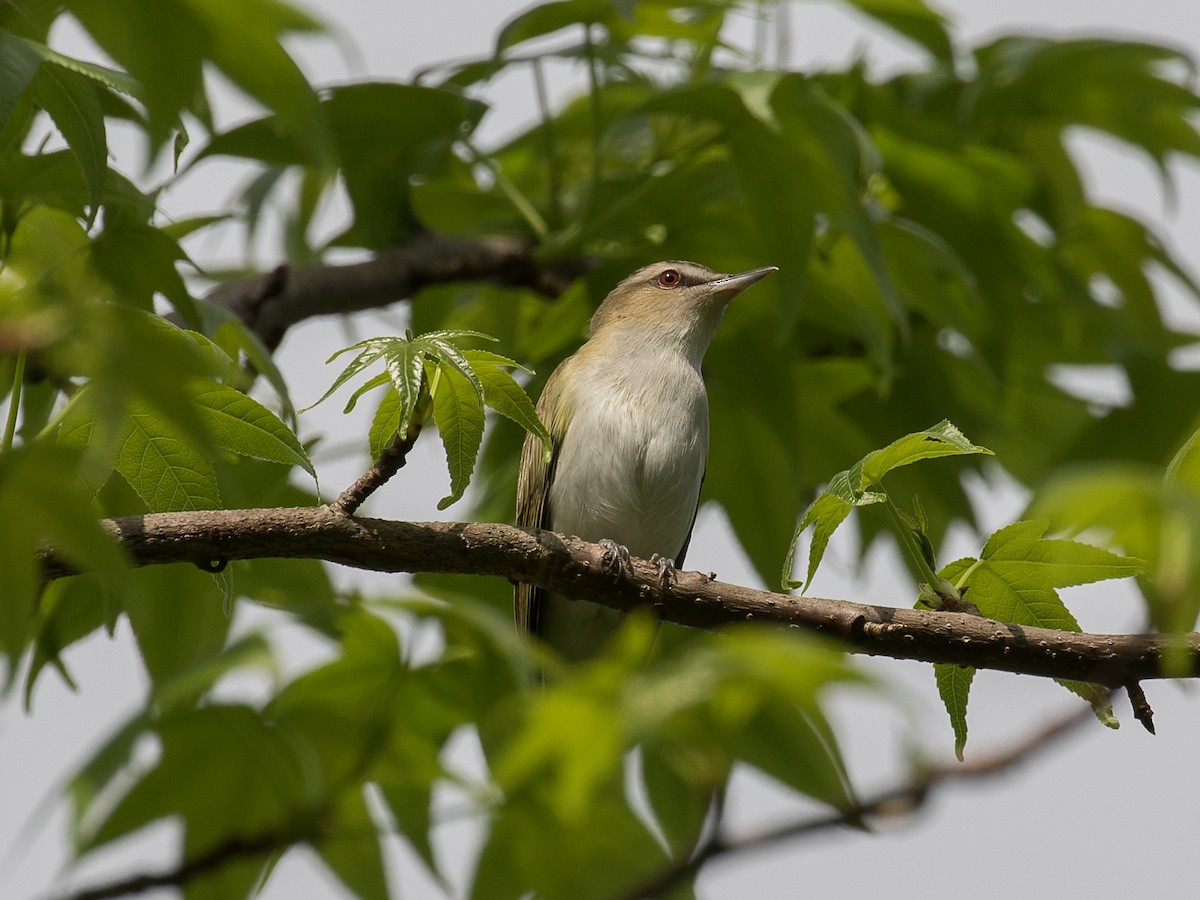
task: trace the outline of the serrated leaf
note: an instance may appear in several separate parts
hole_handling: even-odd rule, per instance
[[[313,403],[301,409],[300,412],[305,412],[320,404],[330,397],[336,390],[365,368],[383,357],[387,350],[387,341],[379,339],[371,339],[339,350],[330,356],[326,363],[330,363],[342,355],[356,349],[361,350],[335,379],[331,385],[320,398]]]
[[[832,494],[822,492],[806,510],[798,525],[791,545],[785,558],[782,583],[785,590],[801,588],[802,592],[807,590],[822,559],[830,538],[852,509],[852,505]],[[801,534],[811,525],[816,525],[810,547],[808,564],[805,581],[801,582],[792,579],[795,552]]]
[[[476,377],[474,382],[462,375],[456,367],[445,366],[439,369],[440,378],[433,394],[433,412],[445,450],[451,481],[451,493],[438,502],[438,509],[444,509],[462,497],[471,478],[482,439],[485,421],[482,403],[482,386]]]
[[[1143,574],[1144,566],[1140,560],[1121,556],[1096,546],[1076,541],[1060,539],[1046,539],[1042,537],[1049,525],[1049,519],[1019,521],[994,532],[984,546],[980,558],[998,571],[1003,571],[1007,580],[1026,586],[1060,588]]]
[[[955,738],[955,754],[959,761],[963,761],[963,754],[967,738],[966,711],[970,688],[976,671],[973,667],[967,667],[945,664],[934,664],[933,668],[939,694],[950,718]]]
[[[423,335],[414,341],[425,350],[428,356],[434,358],[443,371],[453,370],[463,377],[471,386],[475,393],[481,410],[485,401],[483,385],[479,377],[458,348],[442,337]]]
[[[398,406],[398,417],[394,434],[406,434],[412,422],[412,418],[421,396],[422,388],[425,382],[425,352],[419,345],[406,340],[390,350],[385,357],[385,366],[392,385],[392,390],[389,394],[394,393]],[[377,459],[378,455],[372,457]]]
[[[871,489],[880,485],[883,477],[890,471],[925,459],[968,454],[991,454],[990,450],[973,444],[946,419],[931,428],[912,433],[868,454],[854,466],[833,476],[825,489],[807,509],[797,528],[785,559],[782,582],[784,589],[807,589],[823,556],[830,537],[854,507],[883,502],[887,497],[883,492]],[[806,578],[802,584],[792,578],[795,551],[801,534],[810,525],[815,525]]]
[[[175,425],[140,401],[133,401],[130,405],[116,464],[116,468],[153,512],[197,510],[220,508],[221,502],[215,471],[209,459],[192,445]]]
[[[312,462],[296,435],[278,418],[255,400],[231,387],[212,381],[197,384],[190,392],[203,420],[212,433],[217,444],[227,450],[247,457],[301,467],[315,479],[316,473]]]
[[[552,453],[552,442],[548,432],[537,416],[534,404],[524,390],[503,367],[511,367],[529,371],[515,362],[500,355],[480,350],[466,350],[463,355],[479,377],[484,389],[484,401],[486,405],[515,422],[527,431],[536,435],[542,442],[547,454]]]
[[[26,51],[55,66],[84,76],[100,84],[135,98],[139,94],[140,86],[137,81],[124,72],[104,66],[61,54],[43,43],[24,37],[6,35],[25,46]]]
[[[353,391],[343,408],[343,414],[348,414],[354,410],[358,401],[362,396],[370,391],[389,383],[389,376],[385,371],[369,379]]]
[[[368,437],[371,460],[378,460],[383,452],[391,446],[399,432],[402,417],[404,413],[404,407],[394,386],[389,386],[382,399],[373,417]]]
[[[893,442],[886,447],[868,454],[851,472],[852,479],[860,486],[877,485],[888,472],[921,460],[947,456],[976,454],[993,455],[991,450],[971,443],[949,420],[944,420],[931,428],[910,434]]]

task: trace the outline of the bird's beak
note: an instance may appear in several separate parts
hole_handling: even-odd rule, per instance
[[[736,274],[721,277],[708,283],[714,294],[724,295],[731,298],[762,279],[779,270],[774,266],[766,266]]]

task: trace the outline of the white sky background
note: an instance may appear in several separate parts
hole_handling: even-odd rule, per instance
[[[955,785],[936,795],[918,821],[870,836],[836,833],[712,864],[698,883],[704,900],[732,898],[919,897],[1185,896],[1194,891],[1192,854],[1200,836],[1197,700],[1180,686],[1157,682],[1146,685],[1160,735],[1146,735],[1119,700],[1120,732],[1089,726],[1013,776],[983,785]],[[119,874],[166,869],[174,858],[174,832],[166,825],[127,842],[64,880],[66,816],[49,800],[78,763],[143,701],[146,683],[128,628],[122,625],[115,640],[95,635],[66,656],[81,690],[73,694],[50,672],[40,682],[30,717],[13,704],[0,707],[0,897],[44,897],[52,885],[83,887]],[[310,79],[319,84],[355,78],[404,78],[428,63],[485,54],[501,24],[527,3],[514,0],[310,0],[304,5],[341,31],[360,57],[351,63],[332,42],[307,39],[294,45]],[[1200,6],[1189,0],[1151,0],[1143,3],[1055,0],[955,0],[937,3],[970,44],[1006,31],[1141,38],[1181,46],[1200,59]],[[908,716],[875,699],[839,698],[832,712],[856,785],[864,794],[896,783],[904,748],[914,741],[935,760],[952,758],[952,735],[927,665],[864,659],[863,666],[894,687]],[[1200,239],[1200,169],[1177,165],[1178,203],[1169,212],[1157,177],[1135,154],[1119,145],[1082,138],[1078,143],[1092,196],[1153,221],[1194,272]],[[999,749],[1073,707],[1069,694],[1041,680],[981,672],[972,695],[968,757]],[[791,6],[793,66],[842,63],[866,44],[872,62],[884,70],[914,58],[914,51],[831,3]],[[836,542],[814,588],[818,594],[896,605],[907,605],[912,589],[892,552],[874,552],[861,578],[855,576],[851,541]],[[421,520],[462,516],[464,503],[439,515],[434,506],[448,486],[438,443],[420,441],[413,463],[369,502],[372,515]],[[308,323],[287,336],[279,360],[298,406],[312,401],[332,375],[316,362],[347,342],[344,330],[327,320]],[[730,798],[728,828],[737,834],[817,810],[761,777],[747,776]],[[703,510],[688,561],[729,581],[756,584],[719,511]],[[167,195],[166,207],[179,215],[217,211],[245,179],[234,166],[208,164]],[[1137,603],[1128,589],[1073,590],[1068,600],[1086,630],[1129,630],[1140,621]],[[283,861],[263,895],[271,900],[345,897],[345,892],[299,851]],[[484,135],[494,140],[523,126],[533,113],[532,85],[516,74],[493,84]],[[289,673],[309,667],[327,651],[317,640],[249,607],[239,612],[238,628],[268,627]],[[341,418],[334,402],[303,417],[304,438],[325,432],[331,446],[363,441],[365,419]],[[1008,483],[994,483],[975,490],[985,528],[1003,524],[1019,513],[1024,497]],[[411,899],[443,896],[398,848],[388,861],[397,895]],[[448,827],[438,848],[457,875],[479,839],[469,823]],[[334,493],[360,473],[364,458],[320,460],[323,490]],[[221,238],[202,236],[188,248],[199,259],[240,258],[236,232]],[[228,122],[248,114],[250,105],[225,91],[217,101]],[[362,335],[396,330],[395,316],[358,319]],[[945,556],[978,552],[979,539],[960,532]],[[114,141],[117,167],[132,174],[139,165]],[[1192,323],[1200,320],[1175,294],[1170,307]],[[370,578],[374,592],[395,591],[395,578]],[[578,84],[577,74],[563,69],[558,96]],[[328,212],[321,233],[337,230],[337,203]],[[470,761],[474,750],[464,741],[455,756]],[[274,246],[263,248],[262,261],[274,264]],[[60,42],[58,50],[86,53],[80,46]]]

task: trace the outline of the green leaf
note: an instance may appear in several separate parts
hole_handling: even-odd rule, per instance
[[[797,527],[794,539],[785,558],[782,583],[785,590],[798,588],[806,592],[818,568],[832,535],[849,514],[853,506],[829,490],[819,495],[806,510]],[[809,556],[806,577],[802,583],[792,579],[795,552],[799,542],[799,536],[811,525],[815,525]],[[860,503],[876,502],[880,499],[878,494],[869,494],[860,498]]]
[[[233,388],[214,381],[198,383],[190,391],[203,420],[212,433],[217,444],[227,450],[247,457],[301,467],[315,479],[316,471],[306,451],[294,433],[272,413],[252,398]]]
[[[1079,632],[1080,626],[1054,589],[1141,574],[1145,568],[1139,560],[1119,556],[1103,549],[1075,541],[1043,538],[1049,520],[1019,521],[998,530],[988,539],[979,559],[960,559],[944,567],[938,574],[954,584],[985,616],[1002,622]],[[955,731],[956,753],[961,760],[966,738],[966,705],[973,670],[950,666],[934,666],[938,687]],[[1107,690],[1096,685],[1056,678],[1066,688],[1087,700],[1103,725],[1117,727]]]
[[[398,434],[405,408],[394,386],[389,386],[382,399],[373,417],[368,437],[369,451],[372,460],[378,460],[383,452],[393,444]]]
[[[39,71],[35,84],[36,101],[50,115],[75,157],[89,187],[90,225],[98,211],[108,170],[106,129],[95,82],[88,78],[71,70],[52,65],[43,65]]]
[[[14,675],[13,664],[24,652],[33,622],[40,579],[36,554],[43,544],[51,546],[68,562],[100,574],[111,590],[124,575],[123,557],[111,535],[101,526],[89,505],[89,497],[75,486],[75,474],[80,456],[71,449],[36,443],[13,449],[0,456],[0,514],[5,522],[22,524],[0,529],[0,567],[5,579],[5,600],[0,605],[0,652],[8,657],[10,677]]]
[[[1098,721],[1106,727],[1114,730],[1119,729],[1120,724],[1114,712],[1109,689],[1097,684],[1068,679],[1054,679],[1057,683],[1089,703]]]
[[[537,416],[534,405],[526,393],[505,368],[516,368],[531,372],[514,361],[500,355],[481,350],[466,350],[463,354],[471,368],[478,376],[483,386],[485,404],[510,419],[541,440],[547,454],[552,452],[552,442],[548,432]]]
[[[191,443],[175,425],[140,401],[135,401],[130,404],[116,464],[116,468],[153,512],[180,511],[221,508],[221,501],[215,471],[210,460]]]
[[[313,403],[303,408],[301,412],[308,411],[328,399],[335,391],[365,368],[383,357],[388,349],[388,339],[373,339],[364,341],[338,351],[329,357],[325,364],[352,350],[361,349],[358,355],[347,365],[321,397]]]
[[[979,454],[991,455],[991,451],[971,443],[950,421],[944,420],[931,428],[912,433],[868,454],[851,468],[833,476],[826,488],[807,509],[798,526],[786,559],[782,582],[785,589],[807,589],[822,559],[830,537],[854,507],[882,502],[887,495],[872,488],[881,486],[883,477],[893,470],[922,460],[956,455]],[[803,584],[792,579],[795,549],[800,536],[809,525],[815,525],[806,578]]]
[[[461,498],[471,478],[482,439],[485,421],[482,402],[482,388],[477,375],[473,382],[460,373],[457,367],[439,366],[440,378],[432,394],[434,416],[445,450],[451,481],[451,493],[438,502],[438,509],[444,509]]]
[[[357,786],[339,794],[320,838],[310,842],[322,860],[353,893],[364,900],[388,900],[389,896],[380,843],[363,794],[363,788]]]
[[[960,666],[945,664],[934,664],[933,669],[939,694],[950,718],[955,740],[955,754],[959,761],[963,761],[967,734],[966,711],[970,688],[976,671],[973,667]]]
[[[930,8],[921,0],[843,0],[848,4],[922,46],[939,61],[952,62],[954,55],[945,17]]]
[[[124,72],[59,53],[43,43],[28,38],[28,37],[7,36],[24,46],[26,51],[32,53],[42,60],[62,69],[82,75],[101,85],[134,97],[138,96],[141,88],[137,82]]]
[[[643,745],[641,753],[642,771],[642,782],[656,821],[665,836],[673,859],[686,859],[697,845],[715,795],[712,786],[705,787],[698,778],[688,778],[680,771],[681,765],[695,758],[685,747],[672,748]],[[671,749],[678,751],[678,759],[671,755]]]
[[[0,124],[6,123],[16,107],[18,101],[37,75],[40,64],[40,57],[30,45],[32,42],[0,29]]]
[[[997,531],[987,540],[980,557],[985,567],[999,573],[1011,584],[1035,588],[1058,588],[1138,575],[1144,573],[1144,564],[1139,560],[1121,556],[1092,545],[1070,540],[1042,538],[1049,525],[1049,519],[1018,521]],[[1021,624],[1040,624],[1033,621]]]
[[[880,484],[884,475],[895,469],[921,460],[955,455],[976,454],[992,455],[992,451],[971,443],[950,421],[944,420],[931,428],[907,435],[884,448],[868,454],[851,472],[851,480],[856,488]]]
[[[409,181],[418,174],[436,172],[450,157],[451,147],[474,129],[487,107],[456,92],[413,85],[368,82],[333,88],[323,106],[329,120],[346,189],[354,208],[355,221],[336,242],[379,249],[396,245],[408,236],[412,226]]]
[[[136,639],[141,660],[155,688],[169,704],[182,706],[194,702],[208,686],[201,675],[188,682],[189,673],[195,675],[218,659],[229,635],[231,622],[223,609],[221,592],[208,574],[189,564],[144,567],[131,574],[122,595],[123,606]]]
[[[474,391],[481,411],[485,401],[484,387],[481,380],[460,350],[445,337],[438,333],[429,333],[417,339],[428,355],[437,362],[442,371],[452,370],[462,376],[470,385]]]
[[[419,342],[405,341],[396,345],[385,355],[385,364],[392,387],[387,396],[394,395],[398,405],[396,427],[392,435],[408,433],[425,385],[425,350]],[[372,456],[378,460],[378,453]],[[390,443],[391,437],[384,438]]]
[[[113,222],[107,222],[103,232],[91,245],[91,258],[98,272],[113,288],[114,298],[118,303],[136,306],[145,311],[152,313],[155,294],[163,295],[187,321],[194,324],[200,321],[196,306],[177,268],[177,263],[188,259],[178,242],[159,229],[123,218]],[[137,260],[137,265],[131,265],[130,260]]]

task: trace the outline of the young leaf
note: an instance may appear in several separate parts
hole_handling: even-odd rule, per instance
[[[398,342],[385,356],[385,365],[393,388],[387,394],[396,398],[398,416],[393,434],[407,434],[425,382],[425,353],[421,347],[412,341]],[[373,451],[373,458],[378,459],[378,454]]]
[[[359,354],[347,365],[321,397],[313,403],[303,408],[301,412],[308,411],[326,400],[340,387],[365,368],[384,356],[387,349],[387,341],[382,339],[370,339],[339,350],[330,356],[326,365],[346,353],[361,348]]]
[[[1063,603],[1056,588],[1142,574],[1145,568],[1139,560],[1120,556],[1094,546],[1068,540],[1043,538],[1049,520],[1019,521],[996,531],[987,541],[979,559],[963,558],[947,565],[938,574],[963,592],[984,616],[1003,622],[1080,632],[1078,622]],[[935,666],[938,688],[954,727],[959,758],[966,739],[967,676],[946,674],[952,668],[957,672],[974,670]],[[1066,688],[1087,700],[1103,725],[1117,727],[1107,691],[1095,685],[1056,678]]]
[[[959,761],[963,761],[963,754],[967,738],[966,708],[970,689],[976,670],[972,667],[943,664],[934,664],[933,668],[939,694],[950,718],[955,738],[955,754]]]
[[[383,452],[391,446],[399,432],[404,409],[400,396],[394,386],[389,386],[376,411],[368,435],[370,456],[372,460],[378,460]]]
[[[463,355],[480,379],[484,390],[484,400],[487,405],[538,437],[542,442],[547,454],[552,451],[552,442],[548,432],[537,416],[533,402],[505,367],[516,368],[527,372],[531,372],[514,361],[500,355],[481,350],[466,350]]]
[[[433,394],[433,412],[445,450],[451,479],[451,493],[438,502],[438,509],[444,509],[462,497],[473,471],[484,429],[484,416],[482,404],[482,385],[476,393],[477,375],[474,383],[461,374],[457,368],[439,367],[440,378]]]
[[[885,501],[886,493],[871,489],[879,487],[884,476],[894,469],[927,459],[956,455],[977,454],[992,455],[990,450],[973,444],[950,421],[944,420],[933,427],[907,435],[881,449],[868,454],[850,469],[834,475],[825,489],[807,509],[797,528],[785,560],[782,582],[785,591],[799,587],[806,590],[816,572],[831,535],[848,515],[852,508]],[[794,581],[792,574],[795,551],[800,536],[809,525],[815,525],[806,578],[803,582]]]

